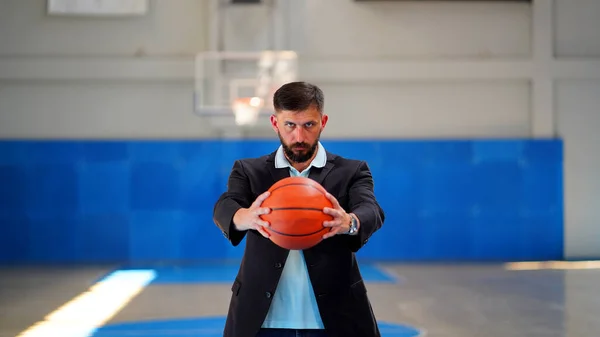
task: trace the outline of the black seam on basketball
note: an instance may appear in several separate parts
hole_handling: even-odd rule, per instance
[[[295,210],[301,210],[316,211],[321,212],[324,210],[322,209],[317,208],[301,207],[279,207],[277,208],[271,208],[270,207],[271,211],[276,211]]]
[[[279,186],[271,191],[272,192],[273,192],[281,188],[288,186],[307,186],[312,188],[315,189],[320,192],[324,195],[320,189],[315,186],[311,184],[299,183],[289,183],[281,186]]]
[[[279,235],[286,236],[297,237],[308,236],[316,234],[322,231],[328,227],[323,227],[320,229],[314,232],[310,233],[297,234],[293,234],[283,233],[268,227],[267,230],[275,233]]]

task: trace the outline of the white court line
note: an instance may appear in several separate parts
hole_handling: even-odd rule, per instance
[[[600,269],[600,261],[593,260],[591,261],[537,261],[521,262],[505,263],[503,267],[507,270],[576,270],[583,270]]]
[[[156,272],[152,270],[129,270],[114,272],[101,281],[93,285],[88,291],[84,292],[46,316],[44,320],[38,322],[15,337],[87,337],[92,335],[96,330],[107,322],[148,285],[156,276]]]
[[[396,272],[386,268],[384,264],[376,263],[372,265],[382,273],[386,275],[390,278],[393,279],[394,282],[398,284],[406,283],[407,281],[405,277],[398,274]]]

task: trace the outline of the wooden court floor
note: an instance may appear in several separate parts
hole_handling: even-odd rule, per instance
[[[370,297],[384,337],[428,336],[433,337],[600,337],[600,267],[596,261],[585,264],[535,265],[370,264],[361,264]],[[26,267],[20,266],[0,267],[0,337],[79,337],[83,336],[106,337],[145,336],[160,337],[219,336],[231,293],[230,286],[236,271],[237,264],[215,264],[172,266],[168,265],[140,268],[126,268],[118,272],[115,266]]]

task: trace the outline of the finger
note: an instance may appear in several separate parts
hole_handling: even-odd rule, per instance
[[[270,208],[262,207],[260,207],[255,210],[254,214],[258,216],[266,214],[269,214],[271,210]]]
[[[327,207],[324,207],[323,210],[323,212],[334,217],[334,218],[338,218],[342,216],[343,215],[340,210],[335,209]]]
[[[252,204],[251,207],[255,208],[260,206],[265,199],[271,194],[269,193],[271,192],[267,191],[258,196]]]
[[[332,220],[328,221],[324,221],[323,224],[324,227],[338,227],[342,225],[342,222],[339,220]]]
[[[327,239],[336,235],[336,234],[332,232],[328,232],[330,233],[327,233],[323,235],[323,239]]]
[[[339,203],[335,197],[332,194],[328,193],[327,192],[326,196],[331,202],[333,206],[334,209],[340,209],[341,207]]]
[[[323,235],[323,239],[326,239],[332,237],[336,235],[341,231],[341,227],[334,227],[327,233]]]
[[[269,238],[270,236],[270,235],[263,227],[259,226],[257,226],[256,230],[262,235],[266,238]]]
[[[258,219],[255,221],[256,228],[263,227],[267,227],[267,229],[270,225],[270,223],[269,222]]]

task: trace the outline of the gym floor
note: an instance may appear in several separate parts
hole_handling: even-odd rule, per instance
[[[369,294],[384,337],[426,336],[431,337],[545,337],[598,336],[600,329],[600,269],[591,269],[589,264],[566,264],[558,269],[539,268],[528,265],[458,265],[380,264],[360,263]],[[164,337],[198,336],[205,337],[220,336],[231,292],[230,286],[237,270],[236,263],[179,266],[165,266],[150,268],[127,268],[115,273],[115,266],[85,267],[0,267],[0,337],[28,336],[33,337],[80,337],[84,336],[107,337],[143,336]]]

